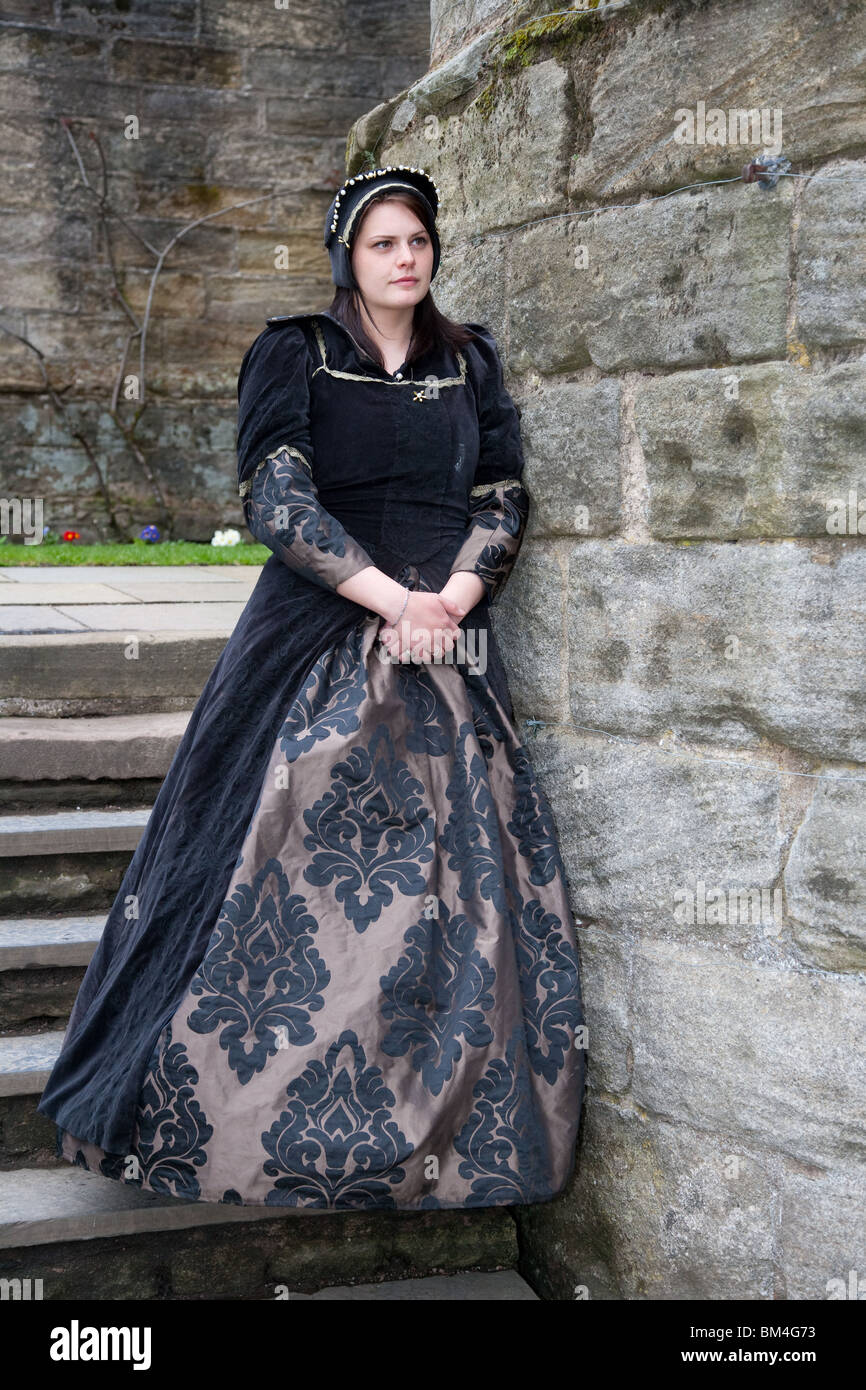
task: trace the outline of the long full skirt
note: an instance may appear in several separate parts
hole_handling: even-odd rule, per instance
[[[137,1097],[131,1142],[117,1153],[58,1124],[58,1152],[70,1162],[156,1193],[184,1199],[304,1209],[427,1209],[537,1203],[559,1194],[572,1172],[584,1086],[584,1027],[575,930],[550,806],[509,717],[479,662],[393,662],[376,641],[379,620],[370,614],[319,655],[285,712],[206,950],[152,1048]]]

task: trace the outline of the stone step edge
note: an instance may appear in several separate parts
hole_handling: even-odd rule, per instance
[[[385,1281],[377,1284],[365,1283],[354,1285],[329,1285],[312,1294],[292,1293],[292,1301],[318,1301],[322,1300],[345,1301],[542,1301],[529,1284],[514,1267],[487,1272],[474,1270]]]
[[[107,913],[73,915],[55,918],[38,917],[26,918],[0,918],[0,972],[13,969],[87,966],[103,930]]]
[[[0,858],[78,853],[103,853],[135,849],[146,825],[151,811],[146,809],[103,811],[67,811],[0,816]]]
[[[0,1248],[9,1250],[73,1241],[187,1229],[207,1225],[291,1218],[296,1216],[335,1214],[325,1209],[245,1206],[161,1197],[124,1182],[73,1166],[21,1169],[0,1172]],[[478,1216],[482,1241],[487,1214],[479,1208]],[[487,1227],[495,1240],[495,1227]]]
[[[153,632],[79,632],[73,633],[0,635],[0,701],[30,699],[65,701],[66,705],[77,699],[112,697],[134,699],[146,696],[198,697],[204,682],[234,630],[230,624],[226,629]],[[137,640],[134,657],[128,654],[128,639],[133,634]]]
[[[60,1051],[65,1030],[40,1033],[0,1036],[0,1099],[15,1096],[39,1096],[46,1085],[51,1070]]]
[[[164,777],[189,720],[191,711],[59,717],[33,716],[0,716],[0,781],[23,783],[46,781],[111,779],[118,780]]]
[[[246,1207],[157,1196],[129,1184],[69,1165],[63,1168],[30,1168],[0,1172],[0,1248],[7,1249],[180,1229],[239,1221],[248,1222],[282,1216],[280,1207]]]

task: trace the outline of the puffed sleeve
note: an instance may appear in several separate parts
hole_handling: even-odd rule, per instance
[[[469,519],[465,535],[449,572],[472,571],[483,580],[491,604],[498,597],[512,569],[521,545],[529,514],[530,496],[521,479],[524,467],[518,410],[504,384],[503,369],[495,340],[487,327],[469,322],[467,326],[477,335],[471,346],[476,348],[478,368],[476,389],[479,424],[479,456],[470,495]]]
[[[298,322],[266,329],[246,351],[238,379],[238,482],[247,526],[254,537],[269,547],[286,565],[318,585],[335,590],[344,581],[374,563],[367,552],[320,503],[314,480],[314,454],[310,431],[309,392],[310,361],[305,334]]]

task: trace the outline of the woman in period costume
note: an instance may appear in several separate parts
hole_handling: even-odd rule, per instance
[[[393,166],[360,173],[338,190],[324,232],[337,291],[329,310],[272,317],[245,354],[239,374],[238,479],[248,529],[273,552],[191,715],[75,1001],[63,1047],[37,1107],[57,1123],[58,1152],[71,1162],[158,1193],[191,1200],[315,1209],[430,1209],[540,1203],[560,1193],[572,1171],[584,1088],[584,1030],[575,934],[551,810],[520,739],[488,609],[514,564],[528,516],[517,408],[506,390],[494,337],[481,323],[455,324],[436,309],[428,288],[439,264],[436,184],[422,169]]]

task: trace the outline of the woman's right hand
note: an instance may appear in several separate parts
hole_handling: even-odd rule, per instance
[[[424,591],[410,591],[403,614],[395,625],[384,620],[378,634],[393,660],[404,660],[407,653],[411,659],[418,661],[437,660],[453,649],[459,630],[459,618],[451,614],[436,593]]]

